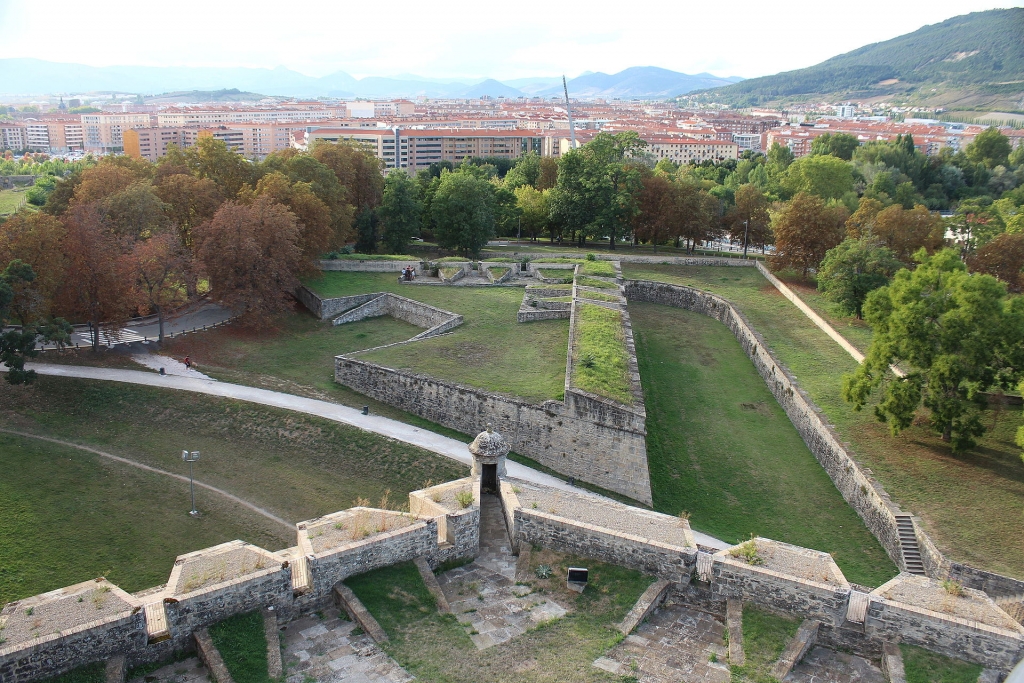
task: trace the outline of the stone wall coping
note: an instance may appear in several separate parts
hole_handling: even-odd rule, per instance
[[[437,511],[435,516],[444,516],[460,514],[467,508],[452,509],[439,502],[432,500],[435,493],[444,493],[453,489],[461,489],[469,485],[474,496],[474,504],[479,505],[479,489],[474,484],[476,478],[471,476],[435,485],[409,493],[410,498],[414,497],[424,506]]]
[[[896,610],[915,614],[973,630],[978,632],[990,634],[1004,638],[1010,638],[1018,641],[1024,646],[1024,627],[1019,631],[1013,631],[973,620],[965,619],[914,605],[896,601],[877,595],[873,592],[869,596],[869,602],[868,613],[870,618],[871,603],[879,603]]]
[[[128,625],[137,614],[141,611],[141,607],[136,607],[129,611],[123,612],[106,619],[100,619],[82,624],[72,628],[40,636],[33,639],[12,644],[5,647],[0,644],[0,658],[16,653],[20,656],[24,656],[36,651],[44,649],[52,642],[65,639],[93,629],[104,627],[108,628],[123,625]]]
[[[317,560],[329,559],[365,547],[385,543],[397,537],[416,533],[421,531],[429,525],[421,517],[420,520],[406,527],[376,534],[367,538],[356,540],[320,553],[313,553],[311,549],[307,554],[311,555]],[[433,521],[433,518],[427,518],[428,521]]]
[[[852,589],[848,582],[837,584],[825,583],[785,573],[762,566],[751,565],[743,561],[728,555],[726,551],[721,551],[713,556],[713,562],[726,565],[752,573],[767,576],[794,585],[812,588],[837,595],[842,594],[849,595]]]
[[[178,603],[203,598],[208,598],[217,594],[230,592],[245,584],[256,582],[267,577],[287,572],[290,577],[290,568],[275,558],[275,562],[281,563],[276,567],[262,569],[215,584],[186,593],[169,595]]]
[[[183,593],[175,593],[181,574],[189,560],[202,557],[207,558],[243,549],[265,557],[277,567],[267,571],[277,571],[284,565],[285,561],[275,554],[258,546],[239,540],[234,540],[181,555],[176,558],[167,583],[166,595],[180,599],[184,596],[190,596],[201,593],[207,590],[202,588]],[[212,590],[218,586],[225,585],[240,579],[244,579],[265,572],[261,570],[234,577],[218,584],[213,584],[207,589]]]
[[[573,520],[536,510],[519,507],[515,510],[525,517],[533,517],[573,527],[581,528],[594,533],[624,540],[658,549],[681,554],[696,556],[697,548],[693,546],[676,546],[657,541],[591,524],[583,521]]]
[[[829,553],[763,537],[755,537],[747,541],[718,551],[713,555],[736,560],[731,551],[749,542],[760,543],[766,548],[774,547],[791,554],[813,558],[825,562],[832,576],[838,585],[852,586]],[[814,582],[814,579],[807,579]],[[767,569],[769,567],[761,567]],[[801,579],[803,577],[795,577]]]

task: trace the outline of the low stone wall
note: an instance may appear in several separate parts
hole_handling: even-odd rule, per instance
[[[406,341],[413,341],[426,338],[447,332],[462,324],[463,316],[391,293],[377,293],[374,297],[365,303],[338,316],[332,322],[336,325],[387,315],[423,328],[428,329],[424,332],[417,335]]]
[[[794,577],[764,567],[754,566],[720,553],[714,557],[711,586],[714,594],[722,599],[732,598],[756,604],[770,611],[797,614],[819,620],[831,626],[843,625],[846,614],[850,591],[849,584],[825,583]]]
[[[337,356],[334,380],[361,393],[465,434],[477,433],[481,424],[490,424],[510,442],[514,451],[531,458],[567,476],[572,476],[648,504],[651,500],[643,419],[635,412],[614,404],[571,398],[567,402],[547,401],[541,405],[424,375],[392,369],[349,356]]]
[[[625,285],[627,299],[650,302],[682,308],[703,314],[720,321],[731,330],[780,405],[784,410],[807,446],[828,474],[835,486],[879,541],[891,559],[901,570],[905,569],[895,516],[902,513],[875,480],[863,472],[837,433],[825,420],[821,411],[798,385],[796,381],[740,313],[726,299],[693,288],[646,281],[630,280]]]
[[[147,639],[144,614],[138,606],[133,611],[83,624],[69,629],[43,635],[30,641],[6,646],[0,643],[0,683],[18,683],[55,676],[83,665],[107,659],[122,653],[145,648]],[[14,609],[20,608],[19,602],[7,606]]]
[[[433,553],[437,548],[437,523],[431,519],[420,521],[410,526],[376,535],[365,540],[356,541],[309,557],[314,591],[319,595],[327,595],[335,584],[349,577]]]
[[[480,272],[488,278],[491,283],[498,284],[506,282],[512,278],[514,274],[518,271],[517,264],[513,263],[490,263],[480,262],[479,265]],[[502,275],[495,277],[492,271],[494,269],[506,269]]]
[[[532,322],[544,320],[569,319],[571,314],[571,308],[555,310],[529,307],[521,307],[517,313],[517,322],[520,323]]]
[[[384,272],[400,272],[411,266],[417,273],[421,272],[422,261],[416,260],[357,260],[338,259],[334,260],[320,260],[319,265],[321,270],[326,271]]]
[[[878,640],[916,645],[953,658],[966,660],[999,670],[1008,670],[1024,657],[1024,639],[1020,634],[986,624],[966,620],[926,609],[889,600],[872,594],[865,621],[865,633],[870,637]]]
[[[657,576],[675,583],[688,583],[696,562],[696,548],[684,548],[605,529],[582,522],[566,519],[542,511],[518,508],[514,510],[513,534],[521,542],[526,542],[562,552],[627,567]]]
[[[193,633],[213,625],[233,615],[261,609],[272,604],[284,619],[294,615],[290,565],[286,563],[239,579],[235,579],[181,596],[164,599],[164,605],[168,628],[176,649],[186,648]]]
[[[296,298],[309,310],[321,320],[329,319],[341,313],[366,303],[379,296],[380,292],[332,298],[323,298],[311,290],[303,286],[296,291]]]
[[[753,259],[744,260],[740,258],[732,258],[705,256],[679,256],[654,254],[650,255],[622,254],[606,251],[594,253],[595,258],[599,260],[618,261],[624,263],[640,263],[697,266],[721,266],[754,267],[757,261]],[[585,260],[585,255],[578,252],[564,252],[560,253],[545,253],[540,258],[565,258],[577,260]],[[539,255],[535,252],[513,253],[517,259],[522,258],[528,259]],[[497,257],[508,256],[508,253],[484,251],[484,255]],[[538,267],[545,268],[542,262]],[[534,261],[529,261],[531,267]],[[547,264],[552,266],[557,264]]]

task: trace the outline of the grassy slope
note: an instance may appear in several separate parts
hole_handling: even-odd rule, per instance
[[[239,538],[276,550],[294,543],[283,527],[225,499],[199,492],[196,500],[203,514],[199,519],[189,518],[189,484],[118,464],[88,453],[35,440],[0,434],[0,506],[0,604],[102,576],[131,592],[166,582],[176,555]]]
[[[514,323],[524,290],[517,287],[482,288],[400,285],[391,274],[369,274],[331,271],[309,285],[324,296],[338,296],[377,291],[390,291],[463,315],[464,323],[451,334],[411,344],[362,354],[360,358],[394,367],[429,374],[489,390],[518,396],[537,402],[563,396],[568,327],[567,321],[554,320],[522,324]]]
[[[685,310],[645,303],[629,304],[635,336],[648,418],[648,457],[655,508],[668,514],[689,511],[693,527],[729,542],[739,542],[754,534],[836,554],[836,560],[850,581],[876,586],[894,576],[895,569],[885,552],[836,490],[769,391],[727,327],[705,316]]]
[[[235,683],[267,683],[271,680],[268,675],[267,644],[262,615],[258,612],[251,612],[246,614],[236,615],[216,624],[209,629],[210,636],[232,678]]]
[[[560,603],[570,602],[575,610],[564,618],[532,630],[507,643],[479,652],[454,617],[437,615],[432,598],[412,564],[406,563],[348,579],[347,583],[386,630],[391,640],[386,647],[389,654],[420,680],[430,683],[473,683],[480,681],[499,683],[544,683],[616,681],[620,678],[593,667],[591,663],[622,638],[611,626],[621,619],[652,580],[632,570],[589,561],[590,583],[584,594],[569,593],[564,583],[565,568],[580,560],[546,552],[535,552],[533,566],[547,562],[554,570],[554,579],[543,581],[534,579],[530,583],[549,594],[557,594]]]
[[[226,490],[293,523],[347,507],[359,496],[376,501],[390,488],[391,500],[402,502],[407,492],[421,487],[426,480],[445,481],[466,475],[464,467],[423,450],[323,420],[235,401],[129,385],[40,377],[35,386],[0,391],[0,426],[48,435],[92,446],[170,471],[184,473],[179,453],[184,447],[204,453],[196,471],[197,479]],[[165,580],[176,555],[239,537],[275,550],[295,543],[294,535],[264,518],[230,507],[214,494],[197,489],[197,505],[204,514],[197,525],[187,515],[188,485],[108,463],[87,453],[27,440],[24,448],[4,448],[0,470],[7,472],[0,487],[10,493],[0,497],[1,519],[20,519],[16,526],[0,528],[0,576],[6,583],[0,601],[51,589],[104,574],[128,590],[138,590]],[[63,556],[67,547],[78,548],[72,564]]]
[[[921,517],[934,541],[952,558],[989,570],[1024,578],[1024,535],[1020,534],[1021,513],[1024,508],[1024,466],[1012,438],[1020,420],[1020,410],[1008,410],[999,416],[989,412],[984,418],[987,425],[996,424],[974,452],[957,457],[925,426],[913,426],[898,437],[890,436],[887,426],[876,421],[870,409],[855,413],[840,397],[840,376],[855,369],[854,361],[752,269],[701,267],[652,266],[624,264],[625,277],[658,280],[709,289],[735,302],[855,450],[860,462],[870,467],[897,503]]]

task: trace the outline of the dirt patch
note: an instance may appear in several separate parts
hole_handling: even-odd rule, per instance
[[[743,410],[751,411],[768,417],[772,416],[772,412],[768,403],[764,401],[760,401],[756,402],[745,402],[740,404]]]

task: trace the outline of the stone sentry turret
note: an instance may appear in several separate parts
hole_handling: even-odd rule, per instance
[[[489,423],[486,430],[480,433],[468,447],[473,457],[471,475],[475,477],[481,477],[481,491],[497,492],[498,480],[507,476],[506,469],[506,457],[512,446],[498,433],[493,431]]]

